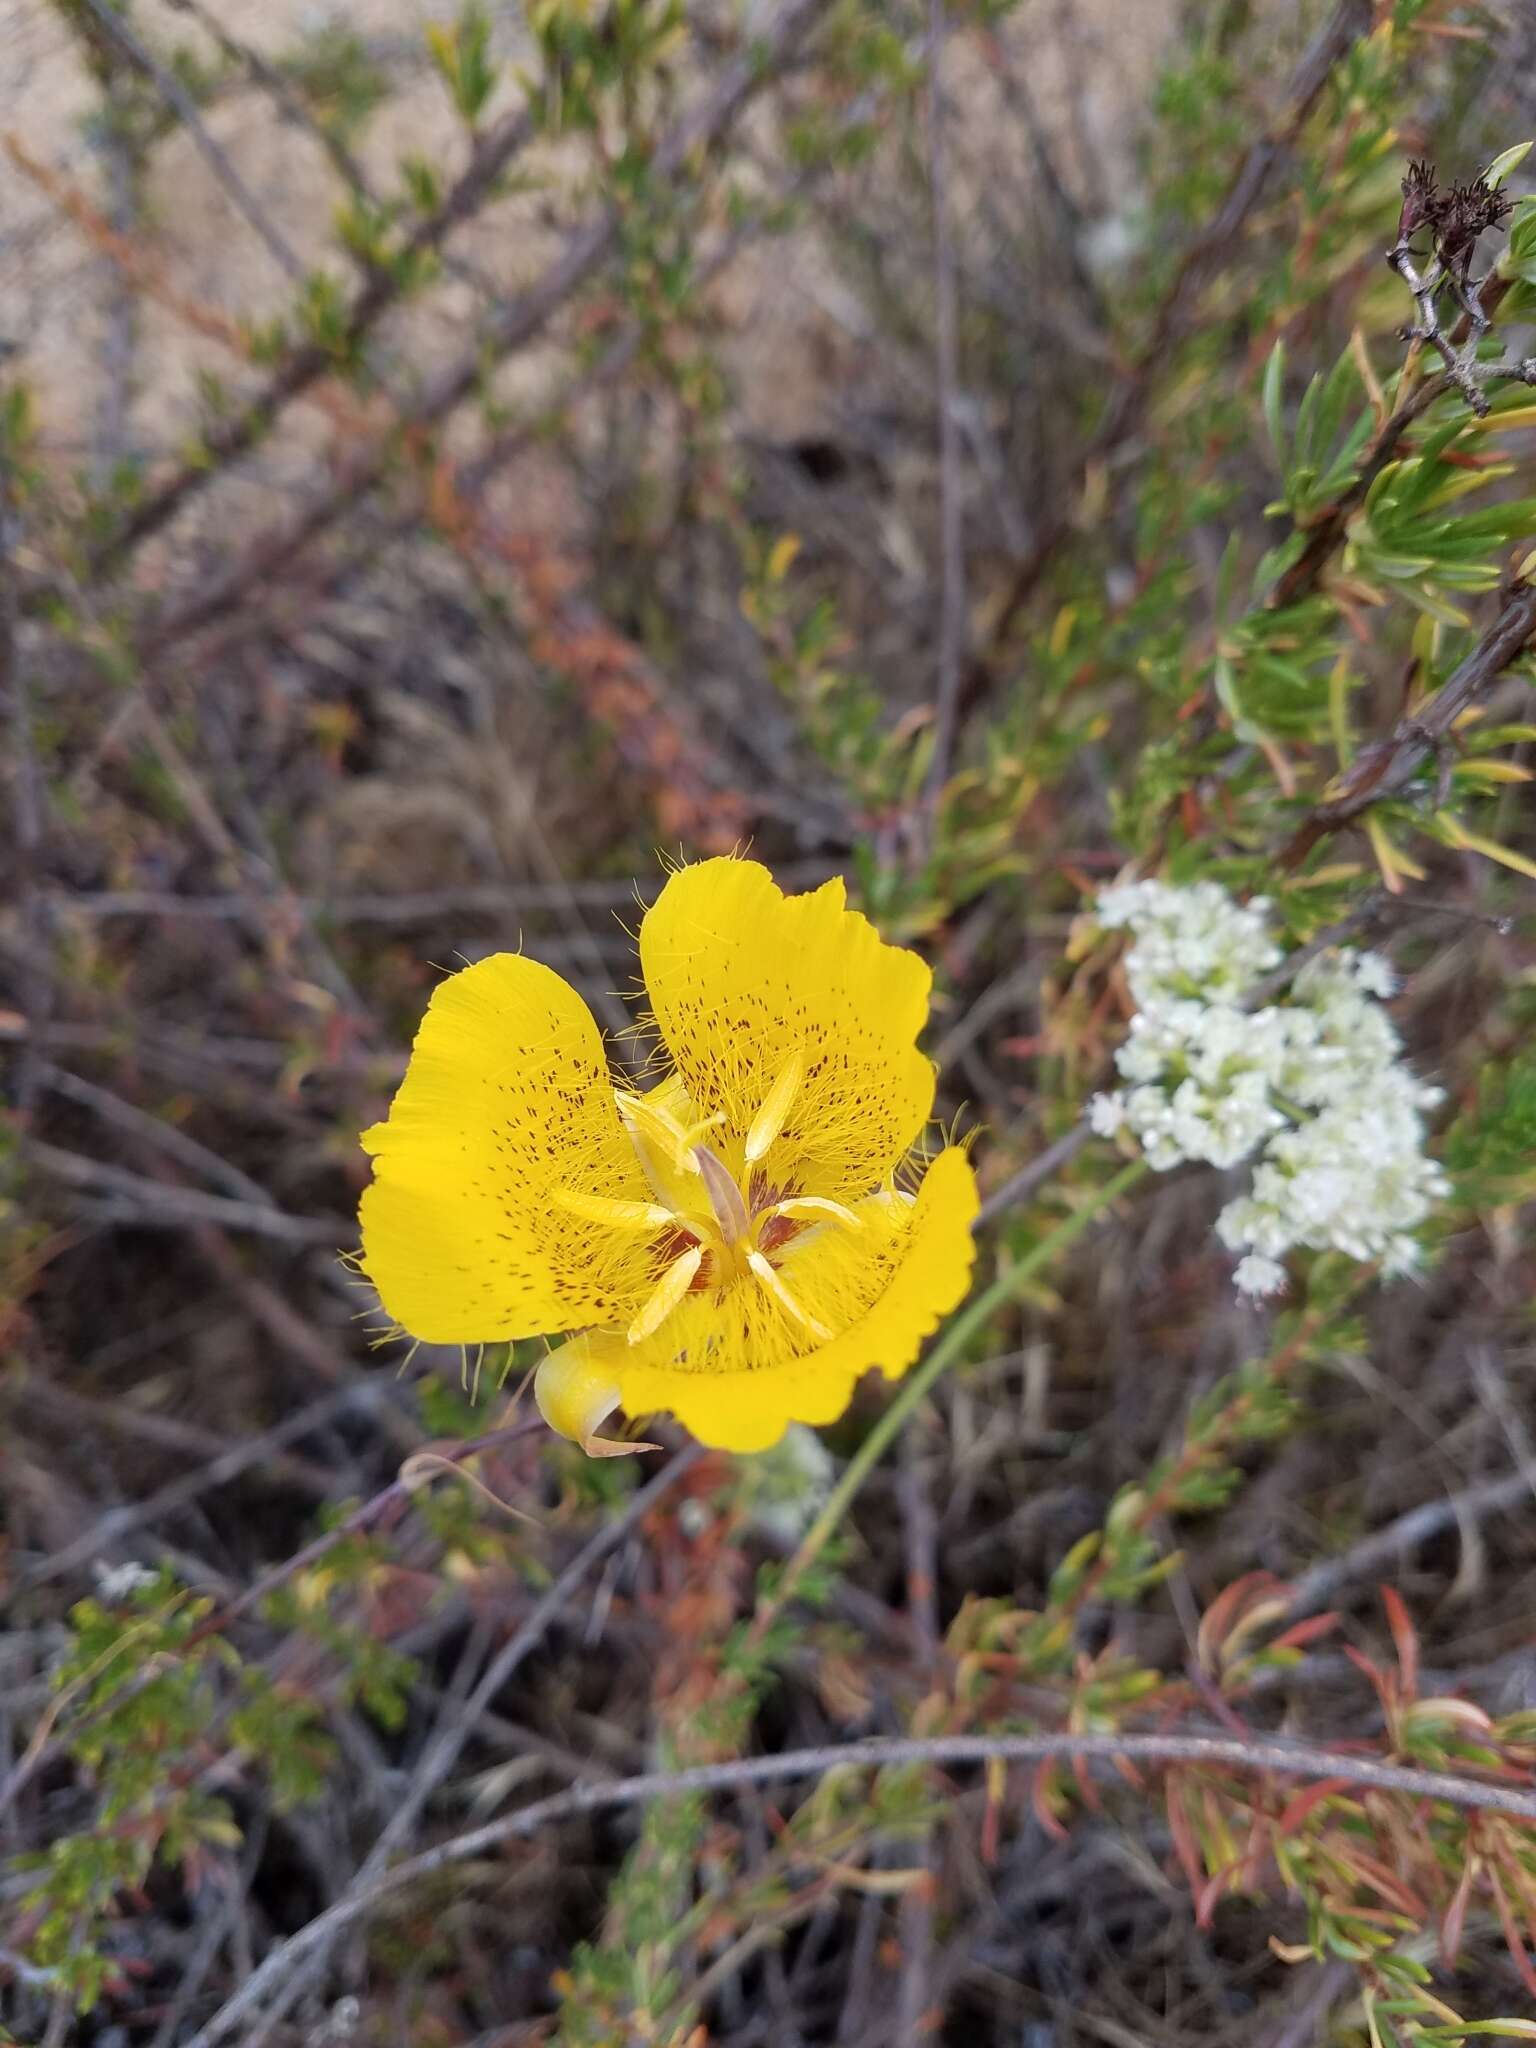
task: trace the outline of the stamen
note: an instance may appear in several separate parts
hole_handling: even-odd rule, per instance
[[[723,1112],[685,1128],[677,1119],[642,1096],[615,1090],[615,1101],[622,1119],[631,1127],[631,1135],[650,1144],[669,1157],[676,1171],[699,1172],[694,1150],[702,1134],[724,1120]]]
[[[685,1297],[701,1265],[704,1255],[703,1249],[695,1244],[666,1269],[649,1299],[629,1327],[627,1335],[631,1345],[640,1343],[654,1332]]]
[[[787,1199],[776,1204],[765,1213],[769,1217],[784,1216],[796,1218],[828,1215],[853,1230],[863,1229],[862,1220],[854,1211],[829,1198],[809,1196]]]
[[[738,1186],[724,1164],[708,1146],[698,1146],[694,1155],[725,1245],[732,1246],[746,1239],[750,1231],[750,1220]]]
[[[814,1318],[798,1303],[768,1259],[761,1252],[753,1251],[748,1255],[747,1264],[754,1275],[789,1315],[822,1341],[830,1341],[832,1333]]]
[[[665,1227],[676,1222],[673,1212],[660,1204],[607,1198],[576,1190],[556,1190],[553,1198],[556,1206],[589,1220],[622,1230],[651,1231]]]
[[[630,1096],[616,1087],[612,1100],[618,1104],[618,1113],[633,1130],[633,1135],[646,1141],[661,1153],[676,1153],[684,1131],[677,1119],[640,1096]]]
[[[796,1050],[779,1073],[748,1130],[745,1145],[745,1162],[750,1165],[765,1155],[780,1133],[803,1078],[805,1059],[804,1050]]]

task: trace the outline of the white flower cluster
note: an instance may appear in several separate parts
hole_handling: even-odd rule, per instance
[[[159,1575],[154,1570],[132,1561],[110,1566],[100,1559],[93,1561],[92,1568],[100,1599],[107,1605],[119,1605],[130,1599],[136,1592],[156,1584]]]
[[[1400,1061],[1401,1040],[1380,1003],[1396,986],[1390,965],[1378,955],[1341,949],[1304,965],[1281,1003],[1258,1006],[1248,993],[1284,956],[1269,927],[1263,898],[1240,907],[1214,882],[1179,887],[1145,880],[1109,889],[1098,900],[1099,921],[1134,933],[1125,971],[1138,1009],[1116,1063],[1127,1086],[1090,1103],[1090,1123],[1104,1136],[1128,1128],[1160,1171],[1190,1159],[1228,1168],[1259,1151],[1250,1192],[1227,1204],[1217,1221],[1217,1231],[1227,1248],[1243,1254],[1234,1278],[1244,1292],[1267,1295],[1285,1287],[1284,1255],[1297,1246],[1337,1249],[1358,1260],[1381,1259],[1389,1273],[1409,1269],[1420,1255],[1413,1233],[1449,1185],[1425,1150],[1422,1111],[1442,1099],[1440,1090],[1421,1084]]]

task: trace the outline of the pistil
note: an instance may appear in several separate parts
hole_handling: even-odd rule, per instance
[[[733,1251],[745,1244],[751,1233],[751,1223],[746,1205],[736,1182],[724,1164],[707,1145],[698,1145],[693,1154],[705,1186],[724,1248]]]

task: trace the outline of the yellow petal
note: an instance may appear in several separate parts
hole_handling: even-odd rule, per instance
[[[885,944],[865,918],[847,909],[841,879],[806,894],[787,898],[760,864],[737,859],[712,859],[675,872],[641,923],[641,963],[656,1022],[669,1054],[700,1116],[723,1115],[724,1130],[712,1143],[734,1172],[745,1165],[746,1140],[798,1052],[805,1067],[764,1165],[770,1179],[836,1198],[857,1199],[888,1175],[917,1138],[932,1111],[933,1066],[915,1047],[927,1017],[931,975],[916,953]]]
[[[362,1143],[374,1156],[374,1182],[361,1199],[362,1263],[389,1314],[408,1332],[429,1342],[456,1343],[527,1336],[594,1323],[626,1323],[651,1289],[651,1256],[644,1240],[561,1206],[559,1191],[575,1187],[606,1200],[644,1201],[650,1193],[617,1113],[600,1036],[581,998],[547,966],[501,953],[454,974],[434,991],[388,1118],[364,1134]]]
[[[798,1303],[826,1323],[841,1309],[842,1332],[828,1343],[797,1346],[794,1328],[756,1286],[738,1286],[717,1305],[704,1293],[686,1298],[666,1325],[615,1363],[624,1410],[632,1416],[669,1409],[701,1442],[738,1452],[764,1449],[776,1442],[791,1421],[826,1425],[844,1412],[858,1378],[871,1366],[896,1379],[915,1361],[926,1337],[967,1292],[974,1251],[972,1224],[979,1204],[973,1174],[961,1148],[948,1148],[930,1166],[915,1201],[892,1195],[859,1205],[862,1232],[818,1231],[780,1267]]]

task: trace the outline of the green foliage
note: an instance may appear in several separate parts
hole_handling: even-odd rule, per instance
[[[469,128],[475,127],[499,80],[499,69],[490,55],[491,29],[490,15],[482,0],[466,0],[454,25],[433,25],[427,29],[427,41],[432,60],[447,86],[457,110]]]
[[[670,56],[685,40],[682,0],[613,0],[601,10],[581,4],[581,0],[537,0],[527,11],[542,65],[535,84],[541,118],[548,131],[597,134],[615,120],[632,129],[639,115],[637,96],[643,87],[656,88]],[[615,166],[632,187],[642,165],[638,155],[626,165],[619,158]]]
[[[642,2025],[677,1999],[682,1983],[675,1959],[679,1947],[697,1934],[706,1908],[692,1896],[709,1817],[706,1802],[696,1794],[656,1801],[646,1809],[639,1838],[609,1890],[602,1939],[577,1945],[568,1970],[556,1976],[562,2011],[556,2040],[565,2048],[612,2048],[632,2023]]]
[[[190,1594],[168,1571],[151,1574],[128,1570],[120,1593],[79,1601],[69,1612],[69,1645],[54,1669],[53,1745],[73,1762],[91,1788],[89,1820],[57,1834],[45,1850],[13,1859],[27,1886],[21,1902],[32,1923],[22,1950],[28,1962],[51,1973],[82,2014],[118,1980],[107,1932],[127,1893],[140,1888],[156,1866],[195,1887],[213,1863],[239,1848],[243,1837],[227,1802],[203,1784],[206,1768],[221,1756],[242,1755],[267,1776],[272,1803],[279,1811],[315,1799],[324,1790],[335,1753],[317,1697],[247,1661],[224,1635],[210,1599]],[[268,1618],[320,1645],[333,1665],[332,1698],[358,1701],[386,1727],[399,1727],[413,1666],[396,1651],[328,1611],[332,1592],[360,1584],[377,1561],[377,1549],[359,1542],[331,1550],[324,1575],[313,1572],[271,1597]]]
[[[1462,1200],[1471,1206],[1527,1200],[1536,1186],[1536,1053],[1521,1047],[1506,1060],[1488,1063],[1479,1073],[1473,1099],[1447,1132],[1442,1153],[1446,1167],[1456,1179]]]
[[[327,271],[312,271],[304,280],[294,314],[297,325],[307,339],[329,352],[343,365],[349,360],[348,325],[348,302],[345,287],[337,277]]]
[[[1291,427],[1286,425],[1283,400],[1285,344],[1280,338],[1271,352],[1262,383],[1262,403],[1271,446],[1283,481],[1284,498],[1272,510],[1284,509],[1298,526],[1304,526],[1345,494],[1359,477],[1358,459],[1372,431],[1372,414],[1367,410],[1357,410],[1360,391],[1359,367],[1353,350],[1345,351],[1327,376],[1317,372],[1310,380]]]
[[[37,1918],[25,1949],[29,1960],[50,1971],[82,2012],[91,2010],[114,1973],[103,1937],[123,1892],[141,1885],[156,1862],[194,1882],[208,1860],[239,1846],[240,1834],[227,1804],[200,1784],[198,1764],[211,1759],[210,1737],[233,1690],[232,1731],[275,1767],[274,1790],[286,1802],[317,1790],[327,1751],[311,1702],[282,1698],[217,1635],[204,1629],[213,1603],[190,1595],[166,1572],[134,1578],[117,1602],[87,1598],[70,1609],[70,1644],[54,1670],[57,1728],[54,1740],[87,1775],[95,1791],[90,1825],[57,1835],[44,1852],[15,1859],[31,1881],[22,1905]]]
[[[415,1663],[337,1612],[343,1595],[364,1588],[388,1555],[376,1539],[349,1536],[328,1549],[322,1562],[275,1590],[266,1603],[265,1618],[275,1626],[309,1637],[335,1661],[335,1687],[341,1700],[361,1704],[386,1730],[398,1730],[404,1721]],[[344,1519],[344,1509],[335,1510],[335,1520]]]
[[[371,55],[366,40],[339,21],[325,20],[304,34],[297,47],[282,54],[281,68],[299,89],[324,127],[345,144],[357,141],[372,115],[389,99],[389,77]]]

